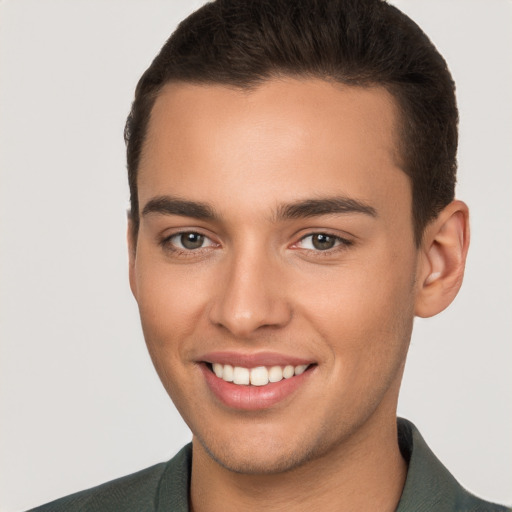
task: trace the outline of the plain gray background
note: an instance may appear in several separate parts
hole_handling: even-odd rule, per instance
[[[5,512],[21,510],[128,473],[171,457],[191,436],[156,378],[143,342],[136,305],[129,292],[125,243],[125,217],[128,201],[122,133],[136,81],[179,21],[203,2],[186,0],[5,0],[0,3],[0,371],[0,509]],[[456,80],[461,114],[458,197],[468,202],[472,213],[472,243],[464,287],[452,307],[435,319],[417,321],[398,412],[415,422],[434,451],[465,487],[486,498],[512,504],[512,310],[512,94],[512,3],[508,0],[398,0],[394,2],[420,24],[445,56]]]

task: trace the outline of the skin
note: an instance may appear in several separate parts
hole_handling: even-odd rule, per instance
[[[415,314],[430,317],[451,303],[460,286],[468,242],[467,207],[455,200],[427,227],[421,247],[414,244],[410,181],[401,168],[395,145],[397,117],[394,99],[382,88],[360,88],[335,85],[319,80],[286,78],[267,82],[249,91],[216,85],[168,84],[158,96],[152,113],[138,179],[141,222],[136,240],[129,232],[131,287],[139,306],[146,343],[160,379],[193,433],[192,502],[193,510],[283,510],[395,510],[405,481],[406,465],[400,455],[396,438],[396,404]],[[200,367],[202,354],[213,351],[229,351],[251,354],[269,351],[302,358],[316,363],[298,390],[271,408],[244,412],[224,405],[210,392]],[[280,215],[288,204],[335,197],[349,199],[372,208],[374,215],[356,210],[287,218]],[[144,213],[145,206],[163,196],[209,205],[215,218],[197,218],[156,209]],[[199,249],[180,248],[180,232],[204,234],[204,243]],[[319,250],[313,244],[312,234],[329,234],[336,243],[331,249]]]

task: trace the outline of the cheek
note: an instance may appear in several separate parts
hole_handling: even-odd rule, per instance
[[[189,270],[169,266],[156,260],[150,260],[141,254],[136,268],[137,284],[137,299],[145,341],[154,366],[164,386],[185,419],[186,405],[194,404],[197,399],[188,383],[190,366],[184,364],[190,351],[189,342],[193,337],[204,309],[208,286],[206,282],[200,282],[196,275],[192,280]]]
[[[144,333],[150,352],[159,351],[175,351],[181,340],[185,339],[193,333],[205,308],[210,287],[209,280],[200,272],[192,275],[185,265],[176,267],[157,261],[150,261],[142,255],[136,267],[137,289],[137,299]]]
[[[324,275],[307,277],[307,284],[295,292],[301,296],[300,304],[301,312],[309,321],[329,344],[333,354],[341,353],[343,361],[350,357],[355,366],[367,364],[370,359],[392,358],[394,353],[401,352],[408,342],[412,325],[414,306],[413,294],[414,286],[414,258],[397,255],[392,251],[371,251],[372,255],[381,254],[380,257],[359,257],[346,265],[324,271]]]

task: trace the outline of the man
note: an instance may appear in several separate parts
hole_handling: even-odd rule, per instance
[[[209,3],[182,23],[139,82],[126,133],[131,202],[129,225],[130,283],[139,306],[145,338],[160,379],[193,433],[193,442],[169,462],[50,504],[39,510],[284,510],[507,510],[467,494],[435,458],[413,425],[396,417],[396,407],[414,316],[430,317],[447,308],[461,285],[469,239],[467,206],[454,198],[457,115],[453,83],[444,61],[418,27],[397,10],[378,0],[298,1],[231,1]]]

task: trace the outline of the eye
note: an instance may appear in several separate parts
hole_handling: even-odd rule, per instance
[[[301,239],[298,244],[300,248],[309,250],[320,251],[326,251],[334,248],[341,245],[351,245],[351,242],[340,237],[332,235],[325,233],[316,233],[305,236]]]
[[[216,245],[206,236],[196,232],[181,232],[170,237],[165,241],[179,250],[183,250],[190,251],[200,249]]]

